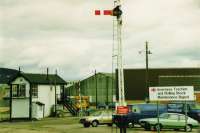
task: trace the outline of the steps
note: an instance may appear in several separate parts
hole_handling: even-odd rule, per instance
[[[78,112],[78,110],[75,105],[76,104],[72,103],[73,102],[69,100],[71,99],[66,99],[68,100],[65,100],[63,104],[66,109],[74,116],[77,116]]]

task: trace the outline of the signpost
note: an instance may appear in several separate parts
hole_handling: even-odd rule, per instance
[[[184,101],[185,103],[185,127],[187,128],[187,101],[193,101],[195,100],[194,95],[194,90],[193,86],[169,86],[165,87],[149,87],[149,97],[150,101],[157,101],[157,121],[159,126],[159,113],[158,102],[161,101]],[[160,131],[160,127],[158,127],[157,132],[159,133]],[[187,133],[187,129],[186,130]]]
[[[151,101],[193,101],[194,99],[194,91],[193,86],[175,86],[171,87],[149,87],[149,97]]]

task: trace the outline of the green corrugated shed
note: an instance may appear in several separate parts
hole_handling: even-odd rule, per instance
[[[92,75],[92,76],[80,81],[80,85],[81,95],[86,96],[90,96],[90,99],[92,103],[96,103],[96,85],[97,87],[97,102],[100,103],[108,103],[112,102],[113,98],[114,96],[115,98],[115,90],[116,92],[115,85],[115,81],[112,79],[116,79],[111,77],[113,77],[112,73],[97,73],[95,78],[95,75]],[[72,83],[72,85],[68,87],[67,87],[66,91],[67,95],[72,96],[78,96],[79,94],[79,87],[78,82],[74,82],[76,83]],[[97,80],[97,86],[96,83],[96,78]]]

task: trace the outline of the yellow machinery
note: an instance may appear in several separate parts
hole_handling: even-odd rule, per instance
[[[89,108],[89,96],[75,96],[75,105],[78,110],[80,110],[82,107],[82,109],[86,109]]]

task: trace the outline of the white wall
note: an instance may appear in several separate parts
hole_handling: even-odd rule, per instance
[[[32,108],[32,117],[38,119],[44,118],[43,117],[43,110],[44,106],[36,104],[37,103],[33,103]]]
[[[29,117],[29,97],[28,99],[29,95],[30,86],[29,82],[22,77],[19,77],[15,79],[11,84],[25,84],[26,86],[26,93],[25,98],[13,98],[12,101],[12,118],[25,118]]]
[[[45,107],[44,112],[45,110],[44,116],[46,117],[50,115],[51,114],[51,110],[52,108],[55,104],[55,86],[47,85],[38,85],[38,98],[33,98],[33,101],[36,102],[37,102],[37,101],[42,103],[45,104]],[[56,86],[57,92],[58,95],[60,92],[60,86]]]
[[[24,99],[19,99],[19,98],[17,99],[12,99],[12,118],[28,118],[29,116],[29,100],[28,98]]]

